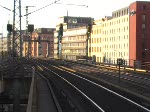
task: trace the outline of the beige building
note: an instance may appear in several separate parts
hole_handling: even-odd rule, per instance
[[[56,31],[54,33],[54,58],[65,58],[73,60],[76,60],[78,58],[86,58],[88,53],[87,41],[87,25],[92,23],[93,22],[93,18],[89,17],[79,17],[63,16],[65,17],[60,17],[59,20],[58,25],[56,27]],[[63,36],[61,37],[59,37],[59,31],[60,24],[63,24]],[[61,41],[62,42],[58,42],[58,40]],[[61,39],[59,40],[58,38],[59,38]],[[61,53],[61,57],[60,55]]]
[[[64,30],[63,35],[61,46],[62,46],[62,55],[61,55],[63,59],[66,59],[75,60],[79,57],[83,57],[86,56],[86,44],[87,34],[86,36],[87,28],[85,27],[80,27],[78,28],[68,29]],[[57,58],[59,57],[57,56],[58,50],[58,43],[57,32],[55,32],[54,35],[55,39],[54,37],[54,57]]]
[[[106,17],[101,19],[94,22],[96,24],[94,25],[93,25],[91,37],[91,56],[94,55],[96,56],[96,61],[98,62],[115,63],[117,58],[122,58],[126,60],[127,62],[129,59],[129,20],[128,7],[127,7],[114,12],[113,11],[112,17]]]
[[[65,30],[63,35],[62,42],[62,57],[66,59],[66,58],[71,60],[75,60],[79,57],[85,57],[86,55],[87,49],[86,51],[86,46],[87,40],[86,42],[87,37],[86,33],[87,31],[86,27],[78,27],[80,28],[69,29]]]

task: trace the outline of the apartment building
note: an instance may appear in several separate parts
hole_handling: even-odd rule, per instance
[[[106,17],[96,21],[94,21],[95,25],[93,25],[91,37],[91,46],[92,50],[91,51],[91,55],[96,55],[96,61],[98,62],[115,63],[117,58],[122,58],[126,60],[129,60],[129,20],[128,7],[126,8],[124,8],[117,11],[113,12],[112,17],[110,17],[106,16]],[[122,12],[121,14],[117,12]]]
[[[91,45],[88,47],[91,47],[91,55],[95,55],[96,56],[96,60],[97,62],[116,63],[117,58],[121,58],[125,60],[125,64],[133,66],[135,64],[134,61],[138,61],[139,64],[144,61],[150,61],[149,54],[150,56],[150,44],[147,43],[150,41],[149,34],[150,36],[150,26],[148,22],[150,21],[150,10],[148,10],[150,7],[150,2],[138,1],[136,1],[128,6],[128,7],[123,8],[113,12],[111,17],[106,17],[96,21],[94,21],[95,25],[93,25],[91,36]]]

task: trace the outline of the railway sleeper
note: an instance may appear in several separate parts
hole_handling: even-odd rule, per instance
[[[57,86],[53,81],[49,82],[51,83],[53,89],[56,96],[56,98],[57,98],[63,112],[79,112],[79,111],[75,105],[68,96],[65,91],[66,90],[63,90],[60,86],[59,88],[57,83]]]

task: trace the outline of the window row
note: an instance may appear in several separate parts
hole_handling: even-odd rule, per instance
[[[63,53],[68,53],[66,54],[73,53],[79,53],[80,56],[80,53],[85,53],[86,51],[86,49],[72,49],[68,51],[63,51]]]
[[[104,54],[105,58],[118,57],[120,57],[124,59],[127,55],[128,58],[129,54],[128,52],[121,52],[117,51],[119,52],[115,51],[113,52],[105,52]]]
[[[93,38],[91,39],[92,43],[101,43],[101,38]]]
[[[104,47],[102,47],[106,50],[111,49],[119,49],[117,48],[122,49],[128,49],[129,47],[128,43],[124,44],[126,43],[122,44],[118,44],[108,45],[104,45]]]
[[[128,35],[124,35],[124,36],[110,37],[103,38],[103,42],[112,42],[121,41],[128,40],[128,38],[129,40]]]
[[[76,36],[70,37],[67,38],[67,37],[64,39],[71,40],[85,40],[87,37],[84,35],[80,36]]]
[[[130,21],[129,20],[128,16],[127,18],[120,19],[113,21],[104,23],[104,25],[102,26],[106,27],[114,25],[119,24],[126,22]]]
[[[74,46],[78,47],[82,47],[87,45],[86,44],[85,42],[80,42],[82,43],[72,43],[62,44],[62,47],[76,47]]]
[[[97,53],[101,52],[101,47],[91,47],[91,51],[94,52],[99,52]]]
[[[118,17],[125,15],[127,15],[129,13],[129,9],[127,8],[128,9],[124,9],[116,12],[111,15],[115,18]]]
[[[113,29],[109,30],[102,31],[104,32],[102,33],[106,35],[110,34],[114,34],[118,32],[120,33],[121,32],[125,32],[129,30],[128,26],[125,26],[127,27]]]

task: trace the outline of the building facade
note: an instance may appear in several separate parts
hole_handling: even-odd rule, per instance
[[[60,58],[59,56],[59,52],[61,52],[61,58],[64,58],[76,60],[78,56],[86,56],[88,51],[88,49],[86,45],[87,40],[86,32],[87,34],[87,26],[88,24],[92,24],[94,19],[90,17],[79,17],[63,16],[65,17],[60,17],[59,20],[58,24],[56,26],[56,31],[54,33],[54,57],[56,58]],[[62,24],[63,24],[63,35],[60,40],[58,33],[59,31],[59,25]]]
[[[96,21],[94,21],[95,25],[94,24],[92,28],[91,39],[91,50],[91,55],[96,55],[96,60],[97,62],[116,63],[117,58],[121,58],[125,60],[125,64],[128,65],[134,66],[136,60],[140,66],[140,63],[144,61],[149,62],[150,60],[149,56],[150,54],[150,43],[149,45],[150,37],[150,23],[149,25],[150,17],[150,9],[149,11],[150,6],[150,2],[138,1],[131,4],[127,7],[123,8],[113,12],[111,17],[106,17]]]
[[[140,60],[142,62],[150,62],[150,43],[149,45],[150,39],[150,9],[150,2],[148,1],[138,1],[133,3],[129,6],[130,14],[130,18],[129,16],[130,24],[129,22],[130,29],[129,27],[130,31],[128,32],[130,32],[129,49],[129,58],[135,60]]]
[[[54,55],[54,32],[55,28],[37,28],[39,29],[35,29],[35,30],[32,34],[32,40],[33,40],[35,41],[32,41],[31,48],[32,53],[31,53],[33,57],[48,57],[46,56],[53,57]]]
[[[87,38],[87,34],[86,36],[87,30],[87,28],[85,27],[81,27],[77,28],[65,30],[63,33],[62,44],[62,57],[63,59],[76,60],[81,57],[86,57],[87,49],[86,51]]]
[[[4,56],[5,54],[5,58],[7,56],[8,52],[8,46],[7,41],[8,43],[7,38],[8,37],[2,37],[0,40],[0,55],[2,55],[2,51]]]
[[[96,55],[96,61],[99,62],[112,63],[116,63],[117,58],[121,58],[127,61],[125,62],[128,63],[129,59],[129,20],[128,7],[125,8],[121,9],[112,13],[112,17],[106,17],[101,19],[94,22],[96,24],[92,26],[91,41],[91,55]]]

